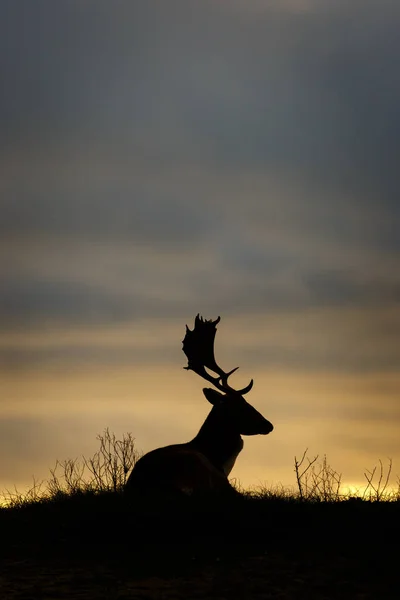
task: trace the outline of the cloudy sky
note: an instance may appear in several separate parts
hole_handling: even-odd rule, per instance
[[[244,484],[294,483],[293,456],[325,454],[347,484],[361,485],[365,469],[391,456],[400,475],[400,213],[398,165],[400,132],[399,3],[394,0],[168,0],[57,0],[1,0],[0,5],[0,207],[0,489],[46,477],[55,460],[91,454],[97,449],[96,434],[108,427],[118,435],[130,430],[141,450],[192,439],[211,407],[201,393],[202,380],[181,368],[187,363],[180,347],[186,326],[198,312],[208,318],[221,316],[216,345],[217,360],[227,369],[241,365],[234,383],[242,387],[252,376],[256,384],[247,399],[276,426],[271,436],[248,438],[232,474]]]

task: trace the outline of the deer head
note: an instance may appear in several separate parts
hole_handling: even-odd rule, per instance
[[[239,367],[226,372],[217,364],[214,354],[214,344],[216,333],[216,327],[220,320],[220,316],[215,320],[205,320],[198,314],[195,319],[195,325],[192,331],[186,325],[186,333],[183,343],[183,350],[188,359],[188,366],[183,368],[193,371],[207,381],[213,384],[219,391],[209,388],[204,388],[203,392],[208,401],[216,408],[225,421],[226,425],[238,434],[246,435],[269,434],[273,429],[273,425],[242,397],[253,388],[253,380],[243,389],[236,390],[228,384],[228,379]],[[209,369],[217,375],[213,376],[205,369]]]

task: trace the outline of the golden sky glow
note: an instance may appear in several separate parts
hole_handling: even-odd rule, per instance
[[[158,320],[124,327],[34,332],[27,338],[19,333],[3,337],[2,346],[15,349],[22,345],[35,351],[58,348],[106,347],[112,353],[121,349],[163,347],[166,358],[164,362],[124,365],[68,364],[49,355],[45,363],[35,367],[17,366],[2,373],[1,394],[5,401],[1,410],[3,467],[1,485],[8,488],[13,482],[23,487],[29,483],[33,474],[40,479],[45,478],[55,459],[92,454],[97,448],[96,434],[108,426],[119,435],[129,431],[135,436],[138,448],[145,451],[161,445],[186,441],[193,438],[211,407],[201,393],[203,382],[196,374],[184,372],[185,357],[181,351],[182,328],[175,320]],[[246,362],[246,349],[260,348],[260,340],[304,354],[311,348],[323,351],[319,332],[322,316],[312,315],[274,319],[275,326],[265,317],[226,319],[220,323],[217,338],[217,350],[220,362],[228,367],[241,363],[241,369],[235,378],[239,387],[251,376],[256,382],[248,400],[276,425],[272,435],[245,439],[245,447],[232,474],[246,486],[264,483],[289,485],[293,483],[293,457],[309,446],[311,455],[326,453],[333,467],[343,473],[345,482],[361,486],[364,470],[373,466],[380,457],[392,456],[395,464],[400,458],[398,430],[399,409],[397,394],[400,382],[400,374],[379,372],[355,373],[324,369],[289,368],[267,363],[251,366],[251,358]],[[296,336],[296,328],[304,328],[306,321],[308,335]]]

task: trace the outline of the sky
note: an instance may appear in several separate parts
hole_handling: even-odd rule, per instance
[[[293,459],[308,448],[310,457],[323,454],[348,485],[363,485],[365,470],[392,457],[394,473],[400,474],[400,214],[398,166],[400,130],[399,3],[393,0],[201,0],[115,0],[0,0],[0,216],[0,489],[25,486],[47,477],[56,460],[91,455],[99,447],[95,436],[107,427],[118,436],[131,431],[140,451],[192,439],[211,408],[201,391],[204,381],[185,369],[182,338],[198,312],[206,318],[221,317],[216,340],[216,359],[226,370],[241,365],[231,384],[242,387],[253,377],[255,386],[246,398],[276,427],[269,436],[248,437],[231,475],[245,486],[294,484]]]

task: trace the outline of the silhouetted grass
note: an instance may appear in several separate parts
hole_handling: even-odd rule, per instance
[[[103,433],[98,435],[99,449],[91,458],[57,460],[54,468],[50,469],[50,478],[39,483],[34,480],[32,488],[24,493],[7,490],[2,496],[2,505],[8,509],[17,509],[35,504],[48,505],[55,502],[76,501],[85,497],[92,498],[110,491],[117,495],[122,495],[130,471],[141,454],[136,448],[134,438],[130,433],[125,434],[120,441],[107,428]],[[320,462],[318,455],[310,459],[306,449],[300,459],[294,458],[296,481],[296,489],[278,485],[268,487],[262,485],[248,489],[243,488],[236,479],[230,481],[243,499],[252,500],[319,503],[324,502],[342,502],[348,500],[366,500],[374,502],[390,502],[400,500],[400,479],[397,477],[397,487],[388,488],[393,464],[390,458],[386,470],[381,460],[373,469],[365,471],[366,486],[357,496],[342,488],[342,475],[329,465],[326,455]],[[196,504],[197,499],[187,499],[190,505]],[[215,506],[215,496],[210,502]],[[152,503],[152,499],[147,498],[146,502]],[[177,503],[174,497],[172,504]]]
[[[389,540],[398,540],[400,532],[400,495],[386,491],[383,466],[374,472],[367,495],[357,498],[338,493],[338,474],[330,481],[332,471],[325,458],[321,465],[303,455],[303,466],[296,460],[301,490],[289,490],[283,487],[242,490],[235,497],[160,497],[155,494],[144,497],[127,498],[122,491],[128,471],[124,460],[133,463],[138,456],[132,436],[125,436],[124,451],[115,458],[113,443],[120,451],[121,443],[107,430],[99,437],[100,450],[96,460],[68,461],[58,462],[47,483],[35,486],[27,497],[15,492],[9,499],[9,507],[0,509],[0,565],[15,571],[16,582],[29,567],[35,575],[41,570],[51,575],[80,570],[93,574],[93,582],[102,573],[108,573],[113,588],[121,581],[130,586],[136,581],[154,577],[194,581],[201,586],[204,572],[225,573],[232,581],[247,569],[249,577],[259,579],[263,590],[275,585],[273,597],[284,597],[352,597],[356,596],[390,598],[389,588],[397,568],[399,557],[398,544],[389,550]],[[130,594],[112,595],[110,591],[99,597],[128,598]],[[307,481],[302,473],[307,464]]]

